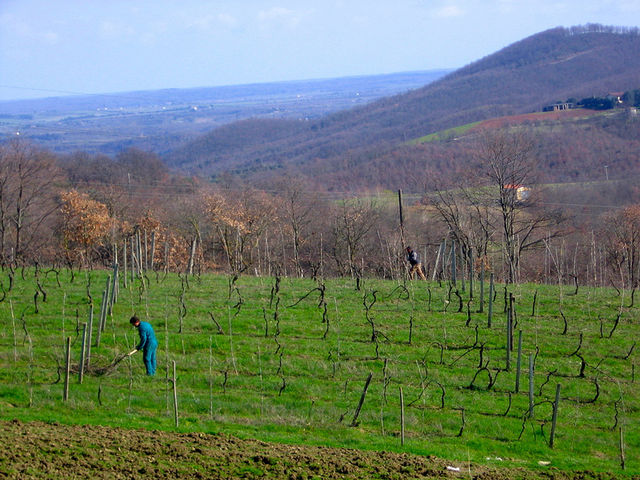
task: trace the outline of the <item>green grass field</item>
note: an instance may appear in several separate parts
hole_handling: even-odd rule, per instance
[[[83,323],[89,319],[89,291],[97,324],[107,271],[79,272],[72,283],[69,271],[34,274],[34,269],[15,272],[13,286],[0,304],[0,418],[180,431],[224,432],[268,441],[408,452],[497,466],[621,473],[620,426],[625,444],[625,473],[640,473],[640,396],[636,371],[640,325],[637,307],[630,307],[630,292],[582,287],[575,296],[573,287],[522,284],[508,289],[515,297],[515,326],[510,368],[506,371],[506,318],[504,311],[504,285],[497,285],[491,329],[488,325],[488,284],[485,288],[484,312],[480,313],[479,286],[475,284],[473,302],[469,298],[469,287],[459,291],[462,303],[447,284],[416,282],[406,283],[368,279],[359,284],[350,279],[328,279],[322,284],[306,279],[242,277],[236,280],[219,274],[185,277],[149,274],[143,285],[139,279],[125,287],[121,278],[118,297],[97,347],[94,327],[91,367],[105,366],[134,347],[138,335],[127,321],[133,313],[154,325],[159,342],[157,376],[146,378],[140,353],[120,363],[115,371],[105,375],[86,374],[81,385],[75,373],[70,380],[68,401],[63,401],[65,338],[71,337],[72,366],[79,364]],[[175,427],[171,362],[176,361],[179,426]],[[561,385],[554,447],[549,446],[557,384]],[[529,415],[529,356],[534,360],[533,416]],[[518,333],[522,331],[522,363],[519,389],[516,393]],[[369,373],[372,378],[358,417],[353,421]],[[405,429],[402,446],[400,388],[403,392]],[[8,271],[1,277],[4,290],[8,290]]]
[[[457,137],[466,133],[473,128],[483,122],[478,121],[456,127],[433,133],[411,140],[407,142],[409,145],[413,145],[432,142],[432,141],[450,138],[451,139]]]

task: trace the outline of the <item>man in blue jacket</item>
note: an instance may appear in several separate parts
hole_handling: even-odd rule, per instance
[[[135,316],[130,318],[130,323],[138,329],[140,340],[139,344],[137,346],[129,355],[133,354],[140,350],[143,350],[143,359],[146,369],[147,375],[152,376],[156,373],[156,352],[158,344],[153,328],[149,322],[141,321]]]

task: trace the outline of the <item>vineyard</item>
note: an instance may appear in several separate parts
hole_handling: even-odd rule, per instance
[[[184,433],[221,433],[276,443],[347,448],[435,456],[452,463],[502,469],[523,468],[528,471],[609,472],[615,476],[640,474],[640,398],[636,377],[640,320],[631,292],[609,288],[490,283],[412,282],[344,278],[316,280],[275,277],[169,274],[150,271],[126,281],[117,271],[77,271],[31,268],[4,271],[0,307],[0,420],[57,422],[66,425],[94,425]],[[121,359],[137,342],[137,333],[128,323],[133,313],[153,324],[159,343],[157,376],[145,377],[141,354]],[[13,473],[6,457],[0,456],[0,472]]]

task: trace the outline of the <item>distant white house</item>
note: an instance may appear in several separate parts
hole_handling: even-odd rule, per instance
[[[520,185],[506,184],[503,188],[510,190],[515,190],[516,198],[517,201],[522,202],[526,200],[530,197],[531,192],[531,188]]]
[[[557,103],[550,105],[544,106],[543,108],[543,112],[558,111],[567,110],[575,108],[575,107],[574,103],[565,102],[563,103]]]
[[[623,103],[622,98],[624,94],[624,92],[610,92],[606,97],[607,99],[612,101],[617,104],[619,104]]]

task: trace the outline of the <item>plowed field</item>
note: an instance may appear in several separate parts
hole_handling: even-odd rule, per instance
[[[485,479],[611,479],[616,477],[606,474],[596,474],[589,472],[561,472],[550,466],[538,471],[502,468],[496,469],[472,464],[449,462],[437,458],[402,454],[331,448],[272,444],[254,440],[245,440],[222,434],[213,435],[198,433],[179,434],[156,431],[133,430],[96,426],[72,426],[35,422],[25,423],[15,420],[0,423],[0,478],[19,479],[74,479],[79,478],[130,479],[398,479],[464,478]]]

